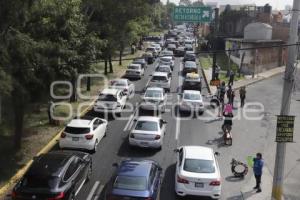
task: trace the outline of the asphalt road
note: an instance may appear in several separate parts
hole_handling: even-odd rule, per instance
[[[169,106],[166,113],[162,114],[162,118],[168,122],[166,135],[164,139],[164,145],[161,151],[150,150],[146,149],[133,149],[128,146],[128,134],[132,125],[132,119],[138,115],[151,115],[152,113],[129,112],[121,115],[130,119],[128,120],[116,120],[110,119],[108,127],[107,137],[102,140],[97,151],[93,156],[93,177],[82,189],[77,198],[77,199],[82,200],[102,199],[105,189],[105,185],[111,177],[113,170],[112,164],[128,158],[143,159],[151,159],[156,161],[163,167],[163,177],[160,194],[159,196],[161,200],[176,200],[174,189],[175,165],[175,154],[173,150],[179,146],[184,145],[202,145],[211,147],[216,151],[220,152],[218,159],[222,177],[222,199],[233,200],[243,199],[241,195],[241,189],[249,180],[252,174],[251,173],[242,180],[233,178],[230,169],[230,162],[233,157],[245,162],[247,156],[253,155],[257,152],[261,152],[265,155],[266,165],[271,172],[273,171],[275,141],[275,115],[279,113],[280,104],[281,100],[282,80],[281,76],[274,77],[251,86],[247,87],[247,103],[257,102],[259,104],[250,106],[252,113],[246,111],[246,114],[241,114],[243,110],[235,108],[235,116],[242,116],[238,119],[234,120],[233,131],[233,146],[222,146],[221,134],[220,129],[222,121],[217,120],[215,112],[208,107],[206,112],[198,118],[188,118],[188,116],[177,116],[174,110],[175,106],[178,102],[178,95],[182,81],[180,73],[182,67],[180,58],[176,58],[172,79],[172,85],[171,92],[168,97]],[[286,193],[293,200],[300,196],[299,187],[300,173],[299,144],[295,143],[288,146],[287,170]],[[145,87],[154,69],[154,64],[147,68],[146,73],[144,78],[135,82],[136,94],[129,102],[135,105],[140,101],[140,95]],[[300,107],[299,103],[294,99],[291,111],[295,115],[299,115]],[[300,130],[299,123],[299,119],[297,119],[295,133]],[[88,115],[104,117],[89,111]],[[203,94],[207,96],[207,91],[204,86]],[[237,108],[240,103],[236,100],[235,104]],[[300,139],[298,135],[295,139],[299,143]],[[204,97],[204,101],[208,102],[209,98]],[[263,109],[259,111],[261,102]],[[207,199],[198,197],[192,199]],[[259,118],[254,120],[248,117]]]

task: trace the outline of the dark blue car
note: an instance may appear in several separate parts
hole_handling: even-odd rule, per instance
[[[106,196],[106,200],[156,200],[159,191],[161,179],[162,168],[155,161],[147,160],[140,161],[130,160],[125,160],[127,161],[122,161],[120,165],[114,164],[117,168],[117,169],[109,184],[107,188]]]

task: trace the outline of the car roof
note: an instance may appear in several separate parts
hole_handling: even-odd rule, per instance
[[[187,73],[186,75],[186,79],[199,79],[200,78],[199,74],[195,73]]]
[[[122,78],[119,78],[111,80],[111,82],[120,82],[118,81],[123,82],[127,82],[128,80],[129,79]]]
[[[186,94],[201,94],[200,91],[194,90],[184,90],[183,93]]]
[[[118,93],[119,89],[109,88],[105,88],[107,89],[102,90],[101,94],[105,94],[108,95],[108,94],[112,95],[116,95]]]
[[[196,53],[193,51],[186,51],[186,54],[193,55]]]
[[[164,72],[155,72],[154,71],[153,76],[168,76],[168,73]]]
[[[161,118],[157,117],[149,116],[141,116],[137,118],[137,121],[152,121],[159,122]]]
[[[81,119],[72,119],[67,125],[67,126],[72,127],[88,127],[90,126],[90,122],[93,120]]]
[[[185,152],[185,158],[190,159],[194,159],[209,160],[213,160],[213,149],[208,147],[200,146],[184,146],[183,148]]]
[[[121,176],[144,176],[148,177],[149,176],[153,161],[147,160],[142,161],[126,160],[127,161],[122,161],[118,170],[118,175]]]
[[[74,156],[74,154],[67,152],[63,152],[53,151],[55,152],[50,152],[46,154],[43,154],[36,158],[33,162],[26,174],[26,175],[39,176],[60,176],[62,170],[73,156]]]
[[[173,56],[163,56],[160,58],[170,59],[171,61],[172,57]]]
[[[164,89],[159,87],[149,87],[145,90],[147,91],[148,90],[155,90],[162,91],[162,93]]]

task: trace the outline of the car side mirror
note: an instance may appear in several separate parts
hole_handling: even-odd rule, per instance
[[[220,153],[218,152],[213,153],[216,155],[214,156],[220,156]]]
[[[113,163],[112,166],[114,167],[118,167],[119,166],[118,163]]]
[[[167,124],[167,121],[163,120],[162,122],[165,124]]]
[[[179,152],[179,149],[174,149],[174,152],[177,153]]]

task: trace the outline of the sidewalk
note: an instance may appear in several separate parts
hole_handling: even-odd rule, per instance
[[[241,87],[250,85],[258,82],[271,77],[279,74],[284,72],[285,70],[285,66],[281,66],[283,67],[278,67],[258,74],[253,78],[251,77],[246,77],[245,79],[237,81],[235,81],[233,85],[233,89],[237,90],[238,89]],[[212,70],[211,68],[209,69],[204,69],[204,76],[206,77],[208,85],[210,92],[210,94],[215,94],[217,90],[216,86],[210,86],[209,84],[211,80],[212,74]]]

